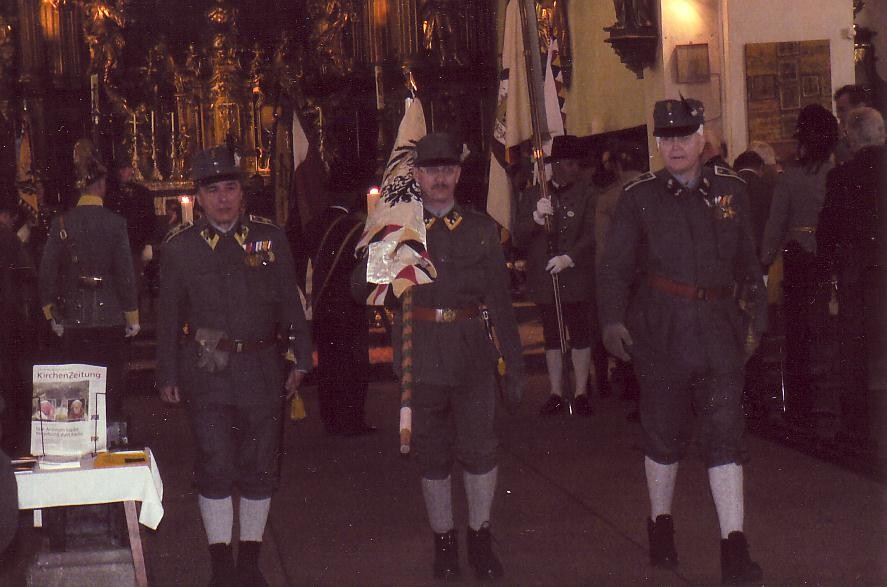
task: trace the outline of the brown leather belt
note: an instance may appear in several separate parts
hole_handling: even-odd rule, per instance
[[[647,284],[653,288],[680,297],[703,301],[719,300],[729,298],[734,295],[734,287],[704,288],[689,284],[680,283],[659,275],[652,274],[647,276]]]
[[[412,312],[413,318],[417,320],[444,323],[449,323],[469,319],[478,316],[480,311],[478,307],[470,307],[458,309],[413,307]]]

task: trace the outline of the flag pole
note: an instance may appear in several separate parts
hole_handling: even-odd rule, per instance
[[[536,171],[536,176],[540,182],[540,193],[542,198],[551,198],[545,172],[543,144],[550,138],[545,107],[543,78],[538,35],[538,28],[534,0],[512,0],[519,2],[521,29],[523,39],[524,59],[527,77],[532,129],[532,156]],[[569,375],[566,332],[560,290],[559,277],[557,273],[551,273],[552,284],[564,378],[562,383],[566,389],[562,390],[563,396],[568,399],[568,410],[572,414],[572,388],[569,384]],[[558,255],[557,244],[557,234],[550,215],[545,215],[545,229],[548,239],[548,255],[553,256]]]

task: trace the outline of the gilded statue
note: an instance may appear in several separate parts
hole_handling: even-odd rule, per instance
[[[351,45],[356,11],[354,0],[312,0],[307,9],[312,26],[308,45],[316,47],[314,54],[317,60],[316,65],[321,77],[341,77],[352,72],[354,65],[354,57]]]
[[[423,44],[425,51],[435,59],[439,65],[455,64],[462,65],[463,61],[460,56],[458,31],[459,27],[458,23],[462,16],[458,1],[452,0],[425,0],[422,6],[420,14],[423,33]]]
[[[610,31],[634,31],[643,28],[653,27],[655,21],[653,15],[653,2],[650,0],[614,0],[614,4],[616,16],[616,23],[612,26],[606,29]]]
[[[118,112],[129,113],[130,109],[122,95],[114,77],[119,65],[125,43],[123,32],[126,22],[124,13],[126,0],[78,0],[78,5],[83,13],[82,28],[89,52],[89,75],[99,74],[105,94]]]

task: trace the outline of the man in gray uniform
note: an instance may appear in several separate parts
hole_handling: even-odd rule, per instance
[[[587,417],[592,414],[586,391],[592,358],[590,310],[594,294],[593,285],[595,256],[594,205],[590,184],[580,181],[579,162],[585,155],[577,136],[565,135],[554,137],[551,156],[552,174],[550,198],[541,198],[538,185],[523,195],[514,228],[515,243],[527,249],[528,274],[527,285],[528,297],[538,306],[543,327],[546,363],[550,384],[550,395],[539,414],[546,416],[565,412],[568,407],[563,395],[563,364],[552,274],[557,274],[564,324],[568,335],[575,380],[573,412]],[[552,228],[552,234],[546,233],[546,215]],[[606,368],[604,356],[603,367],[600,361],[596,366],[599,371]]]
[[[39,292],[45,318],[49,321],[53,332],[62,339],[62,360],[71,363],[83,363],[108,367],[106,391],[108,422],[120,420],[122,416],[122,384],[123,358],[120,350],[125,337],[135,336],[140,330],[134,274],[125,220],[103,206],[107,188],[107,170],[92,153],[84,166],[78,165],[77,185],[81,195],[74,208],[54,218],[39,269]],[[123,441],[118,432],[110,432],[109,441]]]
[[[700,157],[703,149],[703,105],[696,100],[657,101],[654,111],[654,134],[666,168],[654,173],[645,173],[627,184],[616,210],[598,274],[599,308],[605,346],[620,360],[632,360],[640,386],[640,414],[644,437],[645,467],[651,507],[648,529],[652,565],[673,568],[677,563],[671,509],[678,464],[690,443],[694,410],[699,420],[698,431],[720,525],[722,580],[727,585],[762,579],[762,569],[750,559],[743,529],[742,409],[741,402],[744,381],[745,341],[750,331],[737,302],[750,302],[763,288],[750,229],[745,185],[732,171],[718,166],[703,168]]]
[[[522,349],[510,298],[505,262],[494,221],[455,202],[454,195],[461,171],[460,160],[461,146],[448,135],[437,133],[424,136],[417,144],[413,171],[422,193],[428,252],[437,270],[437,280],[412,288],[412,373],[415,381],[412,403],[415,452],[422,475],[423,493],[435,544],[434,577],[449,580],[459,575],[456,534],[452,510],[451,471],[456,459],[462,466],[468,505],[468,560],[479,580],[493,579],[503,574],[502,564],[493,552],[489,518],[497,479],[497,441],[494,428],[496,350],[488,337],[479,307],[487,306],[506,362],[505,386],[511,401],[519,401],[523,385]],[[394,349],[401,350],[401,316],[397,316]]]
[[[240,171],[231,152],[224,146],[206,150],[195,157],[191,174],[204,215],[195,225],[186,224],[170,232],[162,247],[158,328],[158,385],[162,399],[173,404],[186,401],[197,443],[196,472],[200,508],[212,559],[212,585],[267,585],[258,567],[258,557],[274,487],[282,409],[281,396],[285,388],[293,396],[312,364],[310,337],[298,297],[293,260],[284,233],[267,219],[241,216],[243,196]],[[233,499],[235,488],[239,494],[240,540],[235,570],[232,552]],[[281,340],[288,340],[295,364],[285,379]]]

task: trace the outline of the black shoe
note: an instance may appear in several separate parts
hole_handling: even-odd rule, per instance
[[[460,573],[458,562],[458,555],[457,536],[455,528],[445,533],[434,533],[435,554],[433,570],[434,578],[446,581],[454,580],[459,577]]]
[[[208,545],[211,558],[212,572],[209,587],[234,587],[236,584],[234,578],[235,568],[232,548],[230,544],[218,543]]]
[[[241,541],[239,545],[236,570],[237,584],[241,587],[268,587],[269,585],[263,576],[259,568],[259,554],[262,542],[248,541]]]
[[[478,580],[492,580],[501,577],[504,573],[502,565],[492,549],[492,538],[489,523],[485,522],[480,529],[476,531],[469,528],[467,533],[468,553],[468,561],[475,571],[475,575]]]
[[[676,551],[674,540],[673,518],[669,514],[658,515],[655,522],[648,518],[647,520],[648,538],[649,543],[651,564],[655,567],[671,569],[676,567],[678,563],[678,557]]]
[[[763,572],[761,566],[750,559],[746,538],[742,532],[735,531],[728,534],[728,539],[721,539],[721,557],[722,585],[738,585],[754,583],[760,583],[763,578]]]
[[[572,406],[573,410],[572,411],[574,415],[587,417],[593,415],[593,411],[587,394],[582,394],[575,397]]]
[[[553,394],[551,394],[548,399],[539,411],[540,415],[545,416],[549,416],[559,414],[566,410],[566,401],[560,396]]]

